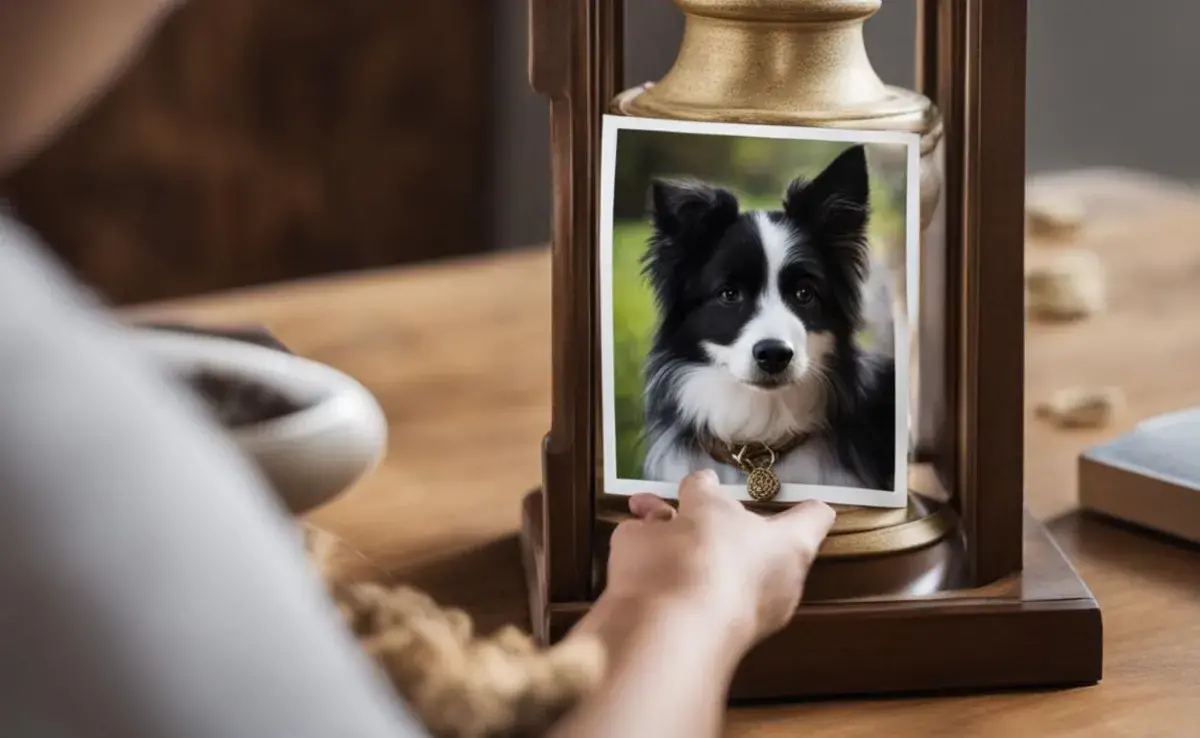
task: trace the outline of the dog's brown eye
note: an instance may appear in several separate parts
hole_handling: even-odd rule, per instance
[[[741,299],[741,293],[737,289],[730,287],[726,287],[721,289],[718,295],[721,302],[725,304],[737,304]]]
[[[795,293],[795,300],[801,305],[809,305],[815,300],[815,294],[811,288],[805,286],[797,289]]]

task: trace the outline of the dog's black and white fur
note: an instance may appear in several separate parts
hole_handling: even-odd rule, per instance
[[[840,154],[815,180],[795,180],[787,189],[781,210],[741,212],[737,198],[726,190],[706,184],[657,181],[652,184],[652,235],[644,266],[659,307],[659,324],[645,367],[646,390],[645,476],[654,481],[675,481],[700,468],[715,469],[724,484],[746,479],[739,469],[719,463],[703,450],[700,440],[777,445],[806,432],[808,440],[779,459],[774,467],[782,482],[892,490],[895,459],[895,366],[890,355],[867,355],[856,342],[872,267],[866,232],[869,215],[869,178],[864,148],[857,145]]]

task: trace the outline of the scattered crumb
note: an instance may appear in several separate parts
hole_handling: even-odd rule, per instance
[[[1057,249],[1044,251],[1034,250],[1027,252],[1025,282],[1027,315],[1040,318],[1066,320],[1083,318],[1102,311],[1106,304],[1106,286],[1102,264],[1094,252],[1083,249]]]
[[[1026,205],[1026,221],[1029,234],[1034,237],[1054,241],[1066,241],[1076,238],[1082,230],[1085,218],[1083,206],[1079,202],[1064,195],[1044,195],[1030,198]]]
[[[1047,400],[1038,405],[1036,409],[1037,416],[1046,419],[1059,428],[1097,428],[1109,425],[1124,402],[1123,392],[1118,387],[1094,388],[1072,387],[1058,390]]]

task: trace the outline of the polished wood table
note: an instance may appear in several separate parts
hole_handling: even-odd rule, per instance
[[[1105,632],[1105,679],[1097,686],[1060,691],[744,706],[730,710],[728,734],[736,736],[1154,736],[1200,736],[1200,550],[1092,519],[1075,512],[1075,458],[1080,450],[1127,427],[1139,418],[1200,401],[1200,198],[1171,190],[1154,194],[1136,181],[1118,198],[1112,184],[1097,189],[1089,177],[1060,184],[1080,192],[1098,213],[1084,239],[1109,266],[1112,310],[1079,325],[1031,325],[1028,332],[1026,469],[1028,506],[1050,529],[1101,603]],[[549,420],[549,259],[543,249],[488,258],[276,287],[137,309],[144,316],[216,324],[264,323],[298,353],[340,368],[364,382],[378,397],[390,420],[389,456],[381,468],[314,517],[401,580],[423,587],[445,604],[463,606],[485,630],[506,622],[529,623],[516,535],[520,500],[540,478],[540,442]],[[1129,405],[1113,428],[1082,432],[1055,431],[1035,418],[1031,407],[1057,387],[1072,384],[1118,384],[1126,390]],[[375,576],[367,565],[352,575]]]

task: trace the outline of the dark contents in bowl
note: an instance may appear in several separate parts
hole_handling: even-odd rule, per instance
[[[243,377],[220,373],[209,370],[200,370],[181,377],[205,402],[221,424],[230,429],[240,428],[276,419],[301,410],[304,406],[270,387]],[[134,323],[137,328],[228,339],[257,345],[286,353],[291,353],[288,348],[265,328],[254,326],[235,326],[217,327],[155,321]]]
[[[220,423],[231,430],[276,419],[300,411],[304,406],[267,385],[244,378],[202,370],[182,378],[193,390],[197,392],[213,412]]]

